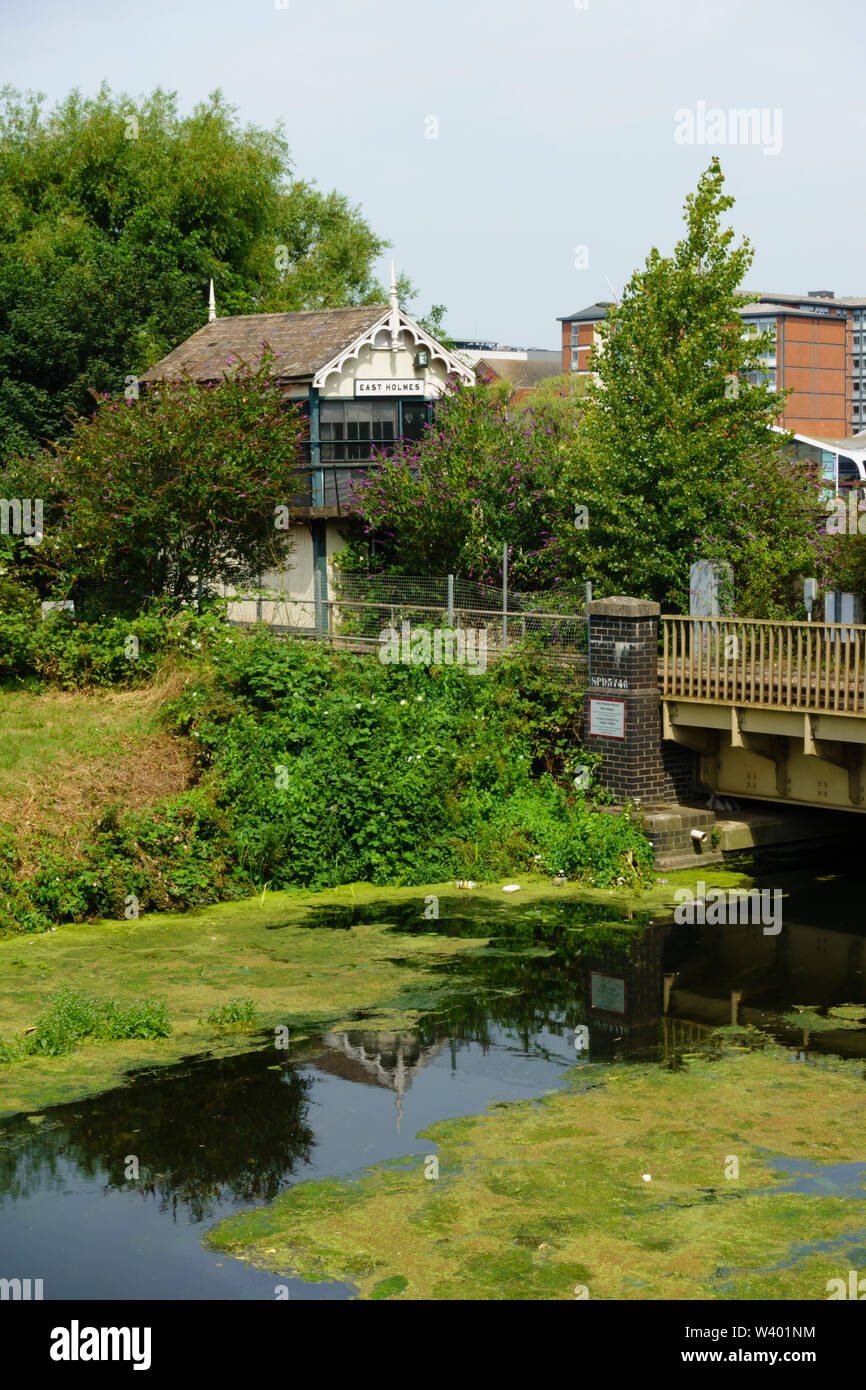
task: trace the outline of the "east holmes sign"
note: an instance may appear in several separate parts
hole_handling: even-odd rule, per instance
[[[426,393],[426,384],[423,378],[401,379],[355,379],[355,397],[414,396],[424,398]]]

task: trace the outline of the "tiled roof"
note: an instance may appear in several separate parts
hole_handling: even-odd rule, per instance
[[[267,343],[279,358],[280,375],[288,379],[306,379],[349,346],[388,312],[387,304],[313,311],[242,315],[217,319],[206,324],[141,376],[143,382],[163,380],[189,373],[196,381],[219,380],[240,359],[251,363]]]

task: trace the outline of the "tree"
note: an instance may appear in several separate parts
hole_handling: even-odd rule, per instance
[[[759,488],[762,471],[775,469],[780,446],[770,427],[781,411],[784,397],[760,383],[761,354],[772,345],[771,334],[746,337],[738,310],[747,300],[737,292],[754,254],[748,240],[733,246],[734,231],[721,225],[722,216],[733,204],[715,157],[685,204],[686,233],[669,258],[654,249],[599,328],[600,344],[589,363],[597,378],[591,381],[571,469],[564,480],[575,503],[588,507],[588,530],[565,529],[561,538],[573,568],[608,591],[642,595],[688,612],[688,571],[707,534],[714,535],[729,559],[741,556],[742,516],[740,484]],[[778,528],[757,492],[750,511],[751,530],[769,540]],[[774,486],[787,475],[774,473]]]
[[[454,351],[456,347],[455,341],[448,333],[444,326],[444,319],[447,312],[446,306],[437,303],[432,305],[427,315],[417,318],[416,322],[432,337],[450,351]]]
[[[144,370],[206,322],[208,282],[214,278],[220,315],[374,302],[384,296],[371,268],[387,246],[339,192],[321,193],[311,181],[293,181],[290,151],[281,128],[243,127],[218,90],[188,116],[179,116],[175,95],[159,90],[136,102],[103,86],[94,99],[74,91],[51,112],[43,112],[41,98],[4,88],[0,96],[0,454],[59,437],[69,426],[69,416],[92,409],[91,392],[118,393],[128,377]]]
[[[262,360],[216,385],[202,386],[189,379],[161,385],[157,392],[119,403],[104,397],[90,420],[80,420],[59,447],[11,460],[4,481],[10,497],[42,501],[42,540],[34,545],[25,535],[4,537],[1,544],[17,575],[46,598],[83,600],[86,606],[135,613],[153,597],[186,602],[195,599],[199,584],[247,585],[263,569],[286,558],[291,497],[299,493],[306,425],[298,409],[286,405],[267,353]]]

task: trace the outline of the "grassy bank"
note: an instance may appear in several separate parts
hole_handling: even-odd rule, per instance
[[[391,666],[314,644],[239,632],[212,616],[151,619],[138,640],[142,675],[158,668],[159,678],[119,691],[110,684],[134,664],[123,660],[123,625],[80,630],[56,620],[47,625],[60,681],[103,679],[104,690],[59,693],[41,676],[42,688],[0,693],[0,776],[11,796],[0,831],[0,930],[34,932],[98,917],[120,918],[239,899],[262,889],[324,889],[362,880],[389,886],[463,878],[483,881],[532,870],[593,886],[642,885],[652,878],[652,853],[631,816],[603,814],[589,792],[574,787],[581,692],[520,652],[478,676],[460,667]]]
[[[141,810],[184,791],[193,777],[191,751],[165,728],[162,712],[166,700],[178,689],[177,683],[171,680],[132,691],[60,692],[6,691],[0,694],[0,831],[14,843],[22,875],[36,873],[40,852],[48,846],[73,863],[98,823],[112,805],[123,813]]]
[[[586,1066],[574,1069],[572,1091],[494,1107],[484,1115],[440,1123],[423,1132],[439,1165],[436,1178],[427,1159],[415,1156],[377,1167],[349,1180],[299,1184],[265,1208],[227,1218],[209,1234],[210,1245],[279,1275],[352,1280],[365,1298],[489,1299],[826,1299],[826,1284],[860,1262],[866,1235],[866,1186],[862,1114],[866,1093],[861,1067],[829,1062],[819,1075],[772,1047],[763,1052],[729,1051],[726,1056],[698,1055],[675,1074],[656,1066]],[[774,1154],[807,1160],[806,1192],[791,1192],[791,1179],[771,1166]],[[859,1162],[859,1171],[833,1175],[828,1166]]]

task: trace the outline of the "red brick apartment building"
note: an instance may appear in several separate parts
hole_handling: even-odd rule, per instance
[[[763,356],[764,378],[773,389],[792,391],[778,423],[786,429],[813,436],[840,438],[866,430],[866,298],[837,297],[830,291],[812,291],[805,295],[761,294],[739,310],[746,326],[754,332],[773,331],[776,347]],[[562,319],[562,370],[587,373],[591,347],[598,341],[598,325],[606,316],[612,302],[603,300]]]

